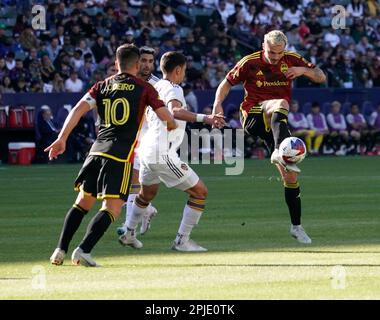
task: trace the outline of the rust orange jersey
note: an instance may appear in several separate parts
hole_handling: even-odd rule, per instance
[[[242,83],[245,91],[245,96],[240,108],[248,112],[254,106],[266,100],[275,99],[286,99],[289,103],[291,99],[291,88],[292,80],[286,78],[285,74],[290,67],[296,66],[311,68],[316,67],[295,52],[285,51],[284,55],[277,65],[268,64],[264,59],[264,51],[258,51],[242,58],[226,76],[227,81],[233,86]]]

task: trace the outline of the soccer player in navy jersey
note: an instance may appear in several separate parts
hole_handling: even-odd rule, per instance
[[[67,138],[82,116],[91,109],[96,108],[100,119],[100,126],[98,135],[74,183],[76,189],[79,193],[74,205],[67,212],[57,247],[50,259],[52,264],[59,265],[63,263],[70,242],[85,215],[92,207],[97,199],[102,201],[102,207],[89,223],[86,233],[82,241],[72,254],[72,263],[76,265],[97,266],[90,253],[93,248],[103,235],[113,221],[120,215],[121,209],[128,197],[132,167],[132,157],[146,107],[150,106],[162,121],[166,121],[168,130],[176,129],[176,124],[174,118],[159,98],[156,90],[147,82],[136,77],[140,63],[140,52],[136,46],[127,44],[119,47],[116,52],[116,65],[118,73],[102,81],[97,82],[84,96],[70,112],[56,141],[45,149],[51,160],[64,152]]]

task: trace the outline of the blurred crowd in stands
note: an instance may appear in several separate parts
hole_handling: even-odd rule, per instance
[[[0,9],[0,92],[83,92],[96,81],[113,72],[114,53],[119,44],[132,42],[139,46],[147,45],[156,48],[157,61],[163,53],[169,50],[183,51],[189,58],[187,81],[195,89],[211,89],[217,87],[227,71],[243,56],[260,48],[265,33],[273,29],[281,29],[288,35],[289,50],[295,50],[328,73],[328,87],[344,88],[380,86],[380,5],[378,0],[244,0],[170,0],[164,1],[118,0],[42,0],[33,2],[41,4],[46,8],[46,30],[34,30],[31,26],[32,15],[32,1],[3,0]],[[337,3],[346,7],[345,29],[334,30],[331,25],[334,14],[332,9]],[[297,87],[315,86],[306,79],[298,79]]]

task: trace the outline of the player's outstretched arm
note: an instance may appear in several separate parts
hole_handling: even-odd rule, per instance
[[[70,112],[67,117],[65,121],[62,129],[59,134],[57,139],[49,146],[43,152],[49,152],[49,159],[51,160],[57,158],[58,155],[62,154],[65,150],[67,138],[78,123],[82,116],[90,110],[91,110],[91,106],[85,101],[81,100]]]
[[[216,91],[215,97],[213,105],[213,114],[219,114],[223,115],[224,113],[222,105],[223,102],[229,93],[230,90],[232,86],[231,85],[227,80],[228,79],[224,79],[219,85]]]
[[[181,103],[177,100],[171,100],[168,104],[168,109],[172,112],[175,119],[181,120],[189,122],[200,122],[208,124],[214,126],[218,128],[222,128],[225,124],[225,122],[223,114],[216,114],[208,115],[204,114],[194,113],[183,108]]]
[[[326,76],[323,71],[319,68],[317,67],[313,68],[301,67],[290,67],[286,73],[287,74],[285,74],[287,78],[292,80],[300,76],[305,76],[309,78],[311,80],[316,83],[322,83],[326,82]]]

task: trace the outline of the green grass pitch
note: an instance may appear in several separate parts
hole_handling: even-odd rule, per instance
[[[204,215],[193,233],[193,238],[210,250],[206,253],[184,254],[171,251],[170,246],[178,227],[186,197],[183,193],[163,187],[154,203],[160,213],[153,221],[151,231],[141,238],[145,247],[139,251],[119,246],[115,230],[123,220],[116,221],[95,248],[92,254],[102,268],[88,268],[72,266],[69,258],[72,250],[83,237],[87,224],[95,209],[86,217],[72,243],[68,258],[62,267],[49,265],[49,258],[56,245],[65,213],[72,204],[76,195],[71,185],[79,169],[78,165],[0,166],[0,299],[273,299],[380,299],[380,157],[347,157],[342,158],[308,158],[300,165],[302,172],[300,179],[303,211],[303,225],[313,240],[311,245],[299,245],[289,234],[289,217],[283,197],[283,187],[273,166],[266,160],[247,160],[243,174],[238,176],[224,176],[224,165],[198,165],[193,167],[209,187],[209,197]]]

